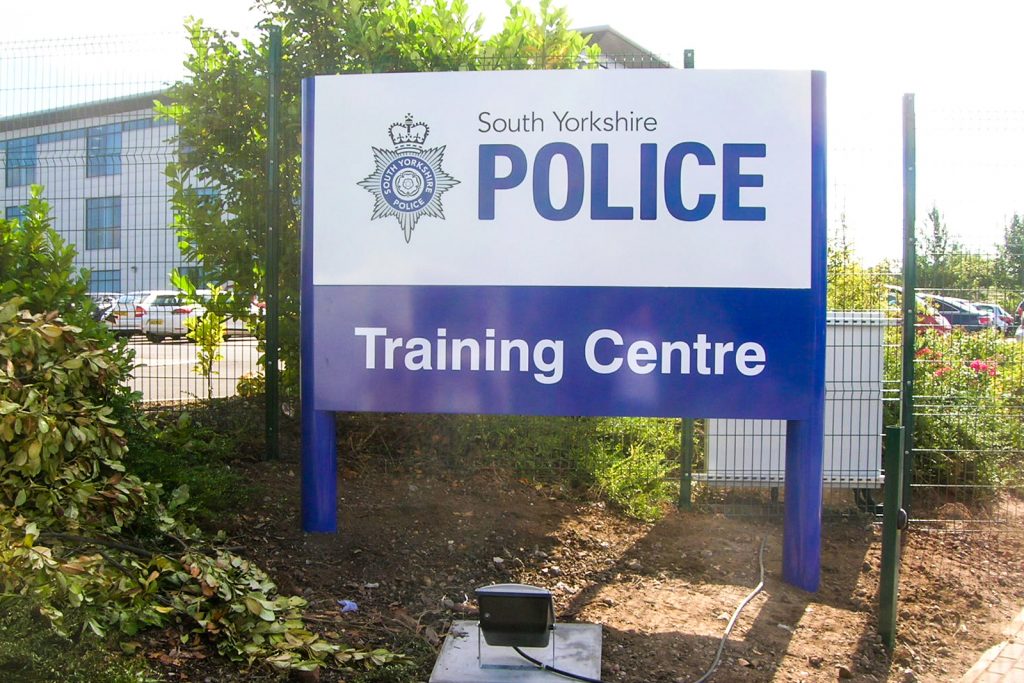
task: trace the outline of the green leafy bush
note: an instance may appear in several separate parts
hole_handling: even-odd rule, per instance
[[[677,490],[667,477],[675,467],[671,456],[679,451],[679,437],[676,427],[679,421],[653,418],[602,418],[594,421],[594,437],[589,444],[589,451],[583,455],[587,471],[591,472],[601,493],[630,515],[645,521],[653,521],[661,517],[664,504],[669,501]]]
[[[553,479],[575,486],[590,487],[631,516],[650,521],[661,517],[663,505],[672,499],[677,490],[669,479],[679,450],[678,420],[651,418],[569,418],[507,416],[455,416],[435,422],[434,431],[449,434],[443,445],[446,452],[478,459],[489,459],[511,464],[518,473],[540,480]]]
[[[52,228],[49,205],[42,199],[42,186],[33,185],[22,217],[19,221],[0,219],[0,301],[7,301],[16,296],[23,298],[23,307],[34,312],[60,311],[64,320],[82,329],[88,337],[110,343],[112,337],[104,324],[91,319],[92,302],[87,295],[89,275],[87,270],[74,268],[76,252],[73,246],[67,244]]]
[[[189,411],[175,413],[157,413],[147,415],[149,423],[144,429],[128,429],[127,434],[131,446],[125,457],[125,464],[128,470],[148,481],[160,483],[166,491],[185,486],[189,493],[188,504],[177,513],[179,518],[195,521],[205,526],[213,525],[224,515],[240,509],[249,497],[253,488],[230,463],[237,455],[239,439],[230,434],[198,423]]]
[[[931,331],[919,336],[915,364],[915,450],[919,452],[916,473],[917,483],[995,485],[1020,482],[1023,469],[1020,460],[1020,422],[1018,418],[1024,384],[1024,352],[1023,345],[1006,341],[998,331],[970,332],[956,329],[950,334],[941,334]]]
[[[36,606],[38,614],[62,637],[75,625],[97,636],[118,633],[129,636],[146,627],[176,625],[185,641],[197,637],[211,642],[223,656],[248,664],[260,662],[281,669],[313,669],[329,661],[344,665],[357,660],[369,664],[397,659],[387,651],[369,656],[322,640],[302,625],[303,598],[279,595],[275,585],[256,565],[222,548],[176,516],[189,499],[186,485],[169,493],[125,470],[128,431],[142,428],[132,394],[124,387],[133,360],[101,327],[71,324],[47,306],[58,305],[71,312],[83,311],[88,274],[70,271],[74,254],[48,226],[48,209],[35,189],[27,218],[21,222],[0,221],[0,263],[16,265],[30,259],[34,265],[15,271],[24,279],[11,283],[5,270],[2,291],[33,293],[0,299],[0,596]]]
[[[140,683],[156,679],[143,660],[123,657],[113,649],[97,648],[94,640],[62,636],[45,627],[45,621],[39,617],[38,607],[21,596],[0,600],[0,679],[10,683]],[[80,632],[82,624],[76,612],[72,611],[64,618],[69,631]]]

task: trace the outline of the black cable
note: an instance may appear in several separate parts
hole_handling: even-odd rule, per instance
[[[764,568],[763,555],[768,536],[764,536],[760,548],[759,555],[760,577],[757,586],[743,599],[734,612],[728,624],[719,646],[714,660],[710,668],[699,678],[693,683],[703,683],[710,678],[719,664],[727,641],[730,634],[740,613],[746,606],[764,587]]]
[[[525,653],[518,646],[513,646],[513,649],[521,656],[541,669],[555,674],[587,683],[601,683],[600,679],[594,679],[581,675],[561,670],[552,666],[547,665]]]
[[[714,660],[708,670],[693,683],[704,683],[709,680],[720,663],[725,646],[738,618],[739,614],[756,595],[760,593],[764,586],[764,568],[763,555],[767,540],[767,535],[762,540],[759,552],[759,582],[745,598],[740,602],[728,623],[720,643]],[[559,675],[587,683],[601,683],[600,679],[595,679],[561,670],[545,664],[522,651],[519,647],[513,646],[513,650],[521,656],[541,669]]]

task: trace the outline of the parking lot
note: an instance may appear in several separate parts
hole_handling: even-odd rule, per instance
[[[134,390],[141,391],[145,402],[167,402],[207,398],[207,378],[194,371],[197,359],[195,343],[187,340],[168,340],[155,345],[139,335],[130,339],[129,346],[135,350],[137,367],[131,385]],[[238,379],[246,373],[255,373],[259,369],[257,343],[253,337],[234,337],[225,341],[220,350],[223,359],[215,363],[212,381],[214,398],[235,395]]]

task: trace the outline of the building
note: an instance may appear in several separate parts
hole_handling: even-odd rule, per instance
[[[52,206],[53,227],[78,250],[77,265],[92,270],[91,291],[118,292],[169,287],[171,269],[196,267],[183,261],[174,229],[170,195],[164,174],[167,164],[177,158],[176,125],[155,115],[154,101],[167,101],[160,91],[0,119],[0,155],[3,177],[2,201],[5,218],[19,218],[33,185],[44,186],[43,196]]]
[[[592,44],[597,44],[601,49],[600,65],[604,68],[672,68],[670,63],[633,41],[610,26],[604,25],[574,29],[585,36],[590,36]]]

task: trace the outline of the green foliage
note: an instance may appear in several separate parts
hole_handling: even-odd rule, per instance
[[[276,587],[256,565],[219,547],[176,516],[189,499],[187,486],[178,486],[166,497],[161,487],[125,470],[129,430],[135,433],[147,427],[134,408],[137,397],[125,388],[133,360],[100,325],[72,325],[47,307],[59,304],[72,315],[84,310],[86,275],[71,270],[75,250],[65,246],[49,226],[48,211],[36,188],[26,221],[0,223],[0,264],[4,264],[2,292],[26,290],[24,295],[0,298],[0,596],[8,605],[12,599],[34,606],[39,618],[63,638],[75,629],[99,636],[116,633],[129,637],[146,627],[176,625],[184,639],[209,638],[223,656],[249,664],[260,662],[281,669],[313,669],[329,661],[342,665],[357,661],[370,665],[396,659],[389,653],[364,653],[323,641],[302,625],[303,598],[277,595]]]
[[[40,604],[40,611],[61,634],[67,632],[63,614],[68,608],[82,611],[84,627],[100,637],[111,631],[130,636],[145,627],[176,624],[186,640],[195,637],[210,638],[221,655],[248,664],[262,662],[277,668],[313,669],[330,660],[342,665],[357,660],[372,664],[379,660],[323,641],[302,625],[303,598],[277,595],[276,587],[256,565],[218,547],[175,516],[189,497],[185,485],[174,490],[165,502],[161,488],[125,471],[126,434],[101,398],[110,386],[117,386],[125,371],[123,361],[79,335],[80,330],[51,315],[34,314],[19,308],[19,298],[0,304],[0,587],[5,594],[21,595]]]
[[[185,487],[189,494],[188,503],[177,510],[179,519],[192,519],[208,525],[241,508],[251,494],[251,486],[229,462],[237,455],[238,436],[220,431],[198,423],[189,412],[175,413],[160,413],[149,417],[149,423],[145,429],[129,430],[127,434],[131,447],[124,460],[127,469],[147,481],[159,484],[166,490],[175,490]]]
[[[491,37],[484,45],[483,56],[484,68],[497,70],[518,69],[571,69],[595,65],[600,49],[595,45],[588,45],[588,38],[571,29],[569,17],[565,8],[552,8],[552,0],[540,0],[538,15],[520,2],[509,3],[509,13],[500,32]]]
[[[188,330],[186,336],[196,343],[196,363],[192,370],[207,379],[207,400],[213,400],[213,376],[218,372],[214,369],[215,363],[225,358],[220,351],[223,345],[226,328],[225,316],[210,310],[205,310],[202,316],[197,317],[193,316],[186,319],[185,323]]]
[[[40,617],[38,607],[19,597],[9,598],[0,602],[0,676],[9,683],[139,683],[156,680],[141,659],[131,659],[115,654],[109,644],[89,634],[74,638],[59,635],[48,628],[46,620]],[[64,617],[70,633],[82,633],[83,622],[77,612],[72,610]]]
[[[676,427],[678,420],[643,418],[603,418],[594,421],[594,437],[589,444],[589,452],[584,455],[584,462],[588,471],[592,474],[601,493],[629,515],[645,521],[654,521],[662,516],[664,504],[669,501],[677,490],[668,479],[670,472],[675,469],[670,456],[679,451],[679,437]]]
[[[0,218],[0,286],[0,301],[7,301],[14,296],[23,297],[22,305],[27,309],[36,312],[61,311],[67,321],[88,330],[91,336],[99,336],[106,326],[92,322],[89,316],[91,302],[86,295],[89,277],[87,270],[74,268],[75,248],[67,243],[52,229],[49,207],[42,198],[42,187],[34,184],[22,220],[8,220]]]
[[[261,373],[247,373],[242,375],[239,379],[236,386],[236,394],[242,398],[251,399],[264,394],[266,385],[265,376]]]
[[[853,245],[847,239],[846,226],[844,221],[839,237],[831,240],[828,246],[827,263],[827,309],[831,311],[872,310],[885,310],[887,306],[886,287],[887,274],[884,267],[865,268],[856,257]]]
[[[919,289],[943,292],[977,301],[993,301],[1010,310],[1015,308],[1024,289],[1024,220],[1015,214],[1004,231],[1004,243],[995,246],[991,254],[971,252],[951,236],[938,208],[934,207],[929,213],[927,222],[917,238],[922,247],[918,254],[917,284]]]
[[[281,236],[280,265],[280,333],[283,393],[294,396],[298,389],[298,306],[300,158],[300,84],[303,77],[319,74],[470,70],[520,68],[582,68],[596,63],[597,47],[588,47],[585,38],[570,30],[566,11],[552,8],[549,0],[542,1],[538,15],[515,2],[502,30],[490,40],[480,38],[481,19],[471,19],[465,0],[423,2],[416,0],[323,1],[271,0],[258,5],[270,15],[267,23],[282,26],[283,59],[279,108],[282,148],[278,172],[281,214],[275,224]],[[247,306],[253,294],[265,301],[265,198],[268,185],[265,169],[268,41],[265,34],[257,43],[205,27],[200,20],[186,24],[192,49],[185,62],[189,77],[171,88],[172,104],[157,108],[178,125],[179,146],[189,152],[166,170],[176,215],[175,226],[187,257],[200,261],[212,282],[232,281],[236,296],[220,314],[248,320],[257,331],[259,322]],[[196,192],[197,186],[218,188],[216,199]]]
[[[1024,398],[1024,349],[1021,344],[1007,342],[996,330],[969,333],[957,328],[952,334],[940,335],[931,330],[920,337],[915,365],[915,449],[921,452],[917,466],[918,483],[969,484],[994,486],[1021,482],[1024,471],[1020,458],[1019,420],[1013,418]]]
[[[1024,216],[1015,213],[1004,232],[1004,240],[998,251],[996,269],[1002,286],[1019,292],[1024,291]],[[1009,309],[1015,304],[1010,302],[1003,306]]]
[[[493,459],[512,464],[518,473],[537,479],[557,479],[574,486],[590,487],[631,516],[648,521],[660,518],[664,504],[671,499],[676,490],[668,478],[679,451],[678,420],[650,418],[561,418],[481,415],[448,417],[450,428],[441,426],[441,431],[449,434],[450,441],[443,444],[446,451],[460,453],[470,458]]]

